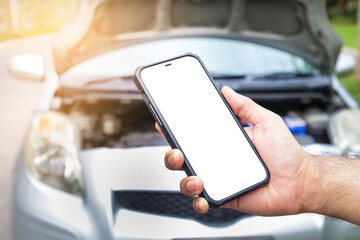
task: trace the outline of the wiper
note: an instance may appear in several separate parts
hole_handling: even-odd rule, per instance
[[[125,76],[118,76],[105,78],[93,79],[86,82],[83,86],[84,87],[90,86],[91,85],[105,83],[114,81],[119,80],[132,80],[133,76],[134,75],[127,75]]]
[[[260,75],[254,75],[252,76],[252,80],[271,80],[286,79],[303,78],[307,78],[317,76],[317,74],[313,72],[312,73],[308,73],[290,72],[277,72],[273,73]]]
[[[244,79],[248,76],[246,75],[241,75],[237,74],[239,75],[233,74],[216,74],[210,73],[210,75],[211,75],[213,79],[232,79],[236,80],[240,79]]]
[[[304,78],[313,77],[319,75],[315,72],[310,73],[290,72],[274,72],[276,73],[264,74],[239,75],[233,74],[220,74],[210,73],[214,80],[215,79],[220,79],[229,80],[227,79],[234,80],[251,80],[249,81],[258,80],[270,80],[285,79]]]

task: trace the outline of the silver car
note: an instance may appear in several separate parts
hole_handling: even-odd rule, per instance
[[[327,21],[324,1],[230,0],[84,0],[80,2],[75,21],[60,33],[52,44],[56,72],[47,74],[42,95],[29,129],[29,133],[14,170],[13,207],[13,237],[17,239],[204,239],[360,239],[359,227],[349,223],[315,214],[306,214],[272,217],[255,216],[228,209],[215,209],[204,215],[197,214],[192,208],[192,198],[180,194],[178,185],[185,173],[167,171],[163,163],[164,154],[170,147],[155,129],[153,119],[132,81],[132,75],[136,67],[191,51],[201,57],[219,87],[227,85],[287,119],[289,128],[301,145],[310,153],[359,156],[360,152],[358,119],[360,115],[357,104],[341,85],[333,72],[342,42]]]

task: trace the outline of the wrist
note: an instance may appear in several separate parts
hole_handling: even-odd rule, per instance
[[[300,212],[305,213],[321,213],[324,203],[324,199],[326,199],[322,181],[324,180],[319,168],[321,164],[321,156],[314,155],[306,153],[303,163],[304,167],[303,168],[303,181],[301,199],[301,208]]]

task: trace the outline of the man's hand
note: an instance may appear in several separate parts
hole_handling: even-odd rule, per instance
[[[233,110],[239,117],[251,123],[253,127],[244,128],[269,170],[270,174],[270,182],[265,186],[257,189],[223,205],[223,207],[234,209],[251,214],[269,216],[295,214],[305,212],[319,213],[340,218],[360,225],[360,175],[360,160],[326,156],[316,156],[306,153],[296,141],[281,118],[274,113],[258,105],[248,98],[236,93],[228,87],[223,87],[222,93]],[[183,179],[180,183],[180,188],[183,194],[191,196],[199,195],[203,190],[204,184],[198,176],[191,176]],[[171,170],[181,170],[184,162],[182,153],[175,148],[165,154],[165,166]],[[206,213],[209,209],[209,204],[203,197],[196,197],[193,202],[194,209],[200,213]],[[158,125],[156,125],[157,130],[161,131]],[[202,152],[208,149],[201,149]]]
[[[280,117],[258,105],[248,98],[240,95],[236,93],[228,87],[223,87],[222,93],[233,110],[239,117],[246,120],[251,123],[253,127],[245,129],[247,133],[269,170],[271,176],[269,184],[232,201],[223,206],[252,214],[263,215],[278,215],[299,213],[301,210],[301,198],[303,189],[304,177],[304,173],[306,170],[306,160],[308,155],[300,146],[296,141]],[[180,184],[180,188],[183,194],[193,196],[200,194],[203,190],[204,185],[201,179],[195,176],[191,176],[182,180]],[[174,149],[165,154],[165,165],[172,170],[181,170],[184,161],[182,153],[178,150]],[[193,205],[195,210],[200,213],[204,213],[208,211],[209,207],[207,201],[200,197],[195,199]],[[201,149],[201,151],[206,151],[206,149]]]

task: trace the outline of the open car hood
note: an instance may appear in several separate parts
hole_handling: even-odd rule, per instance
[[[77,15],[72,23],[60,32],[53,44],[54,60],[57,72],[61,74],[71,67],[87,59],[110,50],[143,42],[169,38],[184,37],[211,37],[235,39],[256,43],[269,46],[286,51],[304,58],[325,73],[332,73],[342,44],[341,40],[329,23],[326,12],[326,0],[82,0],[79,4]]]

